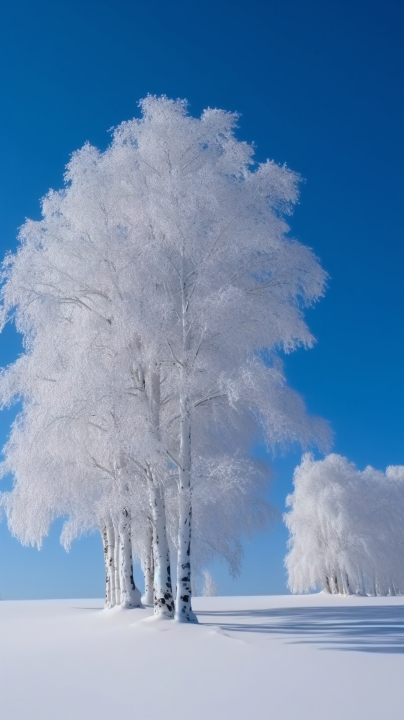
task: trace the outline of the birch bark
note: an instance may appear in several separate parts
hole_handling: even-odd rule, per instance
[[[106,575],[105,586],[105,598],[104,607],[109,609],[110,605],[110,578],[108,560],[108,547],[107,528],[105,524],[102,527],[101,533],[103,545],[103,549],[105,568]]]
[[[167,537],[165,504],[163,495],[150,464],[147,469],[151,509],[152,513],[153,529],[154,590],[154,614],[170,618],[174,617],[174,600],[172,591],[170,555]],[[160,379],[160,369],[157,363],[152,370],[150,381],[150,397],[149,395],[151,425],[153,434],[158,443],[160,440],[160,410],[161,402]]]
[[[141,607],[141,596],[140,591],[136,588],[133,576],[132,549],[131,536],[131,523],[130,514],[127,509],[122,509],[119,532],[120,546],[120,575],[121,597],[121,603],[122,607],[127,609]]]
[[[188,379],[188,365],[190,352],[191,334],[188,319],[189,306],[183,259],[182,274],[182,324],[183,346],[183,358],[180,370],[180,440],[179,469],[179,525],[177,571],[177,582],[175,619],[179,622],[197,622],[196,616],[193,612],[191,602],[192,598],[191,581],[191,532],[192,512],[191,489],[191,421]]]
[[[170,558],[169,548],[167,539],[165,505],[159,488],[150,470],[149,472],[149,482],[150,502],[154,527],[153,538],[154,582],[154,614],[164,616],[170,618],[174,617],[174,602],[172,590]]]
[[[147,606],[153,606],[154,602],[154,571],[153,548],[153,529],[152,522],[149,523],[149,531],[147,541],[147,551],[145,556],[142,561],[142,569],[145,581],[145,589],[144,594],[141,599],[143,604]]]
[[[109,594],[108,607],[110,608],[114,607],[116,603],[115,582],[115,534],[114,527],[111,520],[106,524],[107,544],[107,568],[108,578]]]
[[[120,571],[120,547],[119,526],[114,523],[115,544],[114,551],[114,569],[115,579],[114,577],[115,585],[115,605],[121,605],[121,594]]]
[[[181,397],[180,406],[181,417],[180,422],[180,457],[179,480],[179,526],[178,549],[176,606],[175,619],[180,622],[198,622],[192,610],[191,600],[192,596],[191,585],[191,527],[192,515],[191,492],[191,426],[189,412],[189,402],[187,397]]]
[[[339,589],[337,573],[335,572],[331,577],[331,581],[332,593],[335,594],[340,594],[340,590]]]

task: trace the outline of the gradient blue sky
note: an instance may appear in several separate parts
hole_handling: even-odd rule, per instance
[[[330,276],[328,295],[306,317],[319,343],[310,352],[300,351],[285,359],[288,379],[304,396],[310,411],[328,418],[335,432],[335,451],[347,456],[361,467],[404,463],[403,443],[404,411],[403,273],[404,269],[403,238],[403,7],[399,0],[206,0],[202,2],[139,0],[3,0],[0,10],[1,123],[0,234],[1,254],[16,247],[16,234],[25,217],[39,218],[39,200],[50,187],[59,188],[69,154],[88,140],[104,149],[109,141],[108,129],[137,114],[137,100],[149,93],[188,98],[194,115],[211,106],[241,112],[239,137],[256,143],[258,159],[273,158],[299,172],[305,178],[300,203],[291,223],[294,236],[314,248]],[[68,556],[58,545],[58,522],[40,552],[22,547],[10,537],[4,521],[0,524],[0,593],[5,598],[95,596],[103,594],[103,563],[99,539],[94,536],[77,541]],[[247,548],[243,572],[238,581],[232,581],[219,563],[214,569],[220,592],[231,594],[280,593],[286,589],[283,565],[287,535],[280,523],[270,535],[257,537]],[[272,499],[282,511],[300,453],[295,452],[274,461]],[[0,365],[6,365],[19,353],[19,340],[9,327],[0,340]],[[0,440],[3,444],[14,412],[1,413]]]

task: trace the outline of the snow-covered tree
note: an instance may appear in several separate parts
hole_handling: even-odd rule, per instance
[[[237,518],[241,507],[258,507],[251,499],[260,495],[248,443],[259,433],[270,446],[292,442],[325,444],[329,432],[322,422],[307,417],[301,398],[287,388],[278,354],[314,343],[302,313],[324,293],[325,275],[312,251],[291,238],[284,218],[297,200],[297,175],[273,162],[255,164],[252,147],[235,139],[236,115],[208,108],[198,120],[188,115],[185,102],[148,96],[141,104],[143,115],[116,128],[111,146],[103,153],[88,145],[74,154],[67,168],[65,189],[49,193],[43,201],[43,220],[24,224],[19,251],[5,261],[3,294],[3,321],[12,316],[25,339],[26,351],[14,384],[7,379],[9,398],[23,396],[25,414],[20,424],[21,442],[14,443],[13,468],[17,468],[30,413],[43,413],[43,428],[55,421],[62,435],[49,447],[50,463],[56,462],[66,431],[78,439],[76,456],[72,453],[76,489],[83,486],[83,499],[100,493],[102,531],[108,558],[112,551],[104,518],[129,511],[140,517],[142,558],[147,574],[154,565],[155,610],[169,615],[173,614],[167,524],[177,555],[176,619],[194,621],[191,603],[191,561],[196,556],[191,545],[192,517],[204,539],[196,544],[237,560]],[[68,506],[71,496],[61,503],[56,489],[57,499],[48,504],[48,520],[62,512],[70,515],[71,527],[78,528],[93,511],[93,500]],[[267,514],[252,511],[244,515],[238,530],[249,531]],[[219,530],[206,510],[220,503],[229,511]],[[59,411],[67,403],[61,422],[51,415],[53,406]],[[63,400],[49,400],[52,394],[63,394]],[[44,460],[38,443],[38,468]],[[228,504],[222,488],[232,491]],[[18,495],[19,471],[15,470],[17,483],[14,498]],[[65,446],[75,448],[71,438]]]
[[[291,510],[284,516],[291,535],[289,543],[290,551],[286,558],[290,590],[298,593],[321,587],[327,593],[341,594],[358,593],[372,595],[398,594],[404,592],[404,569],[402,560],[404,549],[404,466],[389,466],[385,473],[368,466],[362,472],[340,455],[332,454],[317,462],[307,453],[294,473],[294,492],[286,500]]]

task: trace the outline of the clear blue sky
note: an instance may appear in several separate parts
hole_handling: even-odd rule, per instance
[[[397,0],[208,0],[203,2],[147,0],[3,0],[0,11],[1,253],[15,248],[17,227],[28,217],[39,218],[39,200],[50,187],[59,188],[69,155],[87,140],[103,148],[109,143],[108,129],[137,113],[137,100],[149,93],[187,98],[195,115],[208,105],[241,112],[239,137],[256,143],[258,160],[269,157],[298,171],[306,180],[291,227],[296,238],[315,249],[331,278],[326,298],[306,316],[319,344],[309,352],[299,351],[285,360],[289,382],[305,396],[310,411],[328,418],[335,432],[335,449],[360,465],[404,464],[403,441],[404,420],[403,255],[403,5]],[[9,536],[4,520],[0,527],[0,593],[5,597],[95,596],[103,594],[103,564],[99,540],[94,536],[77,542],[68,556],[59,546],[56,526],[41,551],[22,548]],[[281,526],[247,547],[243,576],[233,583],[220,565],[214,568],[220,592],[233,594],[283,592],[286,531]],[[274,462],[273,500],[282,510],[299,452]],[[19,350],[18,340],[10,328],[0,340],[0,366],[11,362]],[[13,413],[1,414],[0,440],[4,443]]]

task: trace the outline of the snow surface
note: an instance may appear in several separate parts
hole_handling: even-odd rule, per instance
[[[189,718],[193,720],[288,720],[401,718],[404,695],[404,598],[340,598],[320,595],[301,596],[239,597],[198,598],[194,602],[200,626],[176,624],[172,621],[150,619],[151,609],[103,611],[100,600],[4,601],[0,603],[0,711],[2,720],[101,720],[122,717],[144,720]]]

